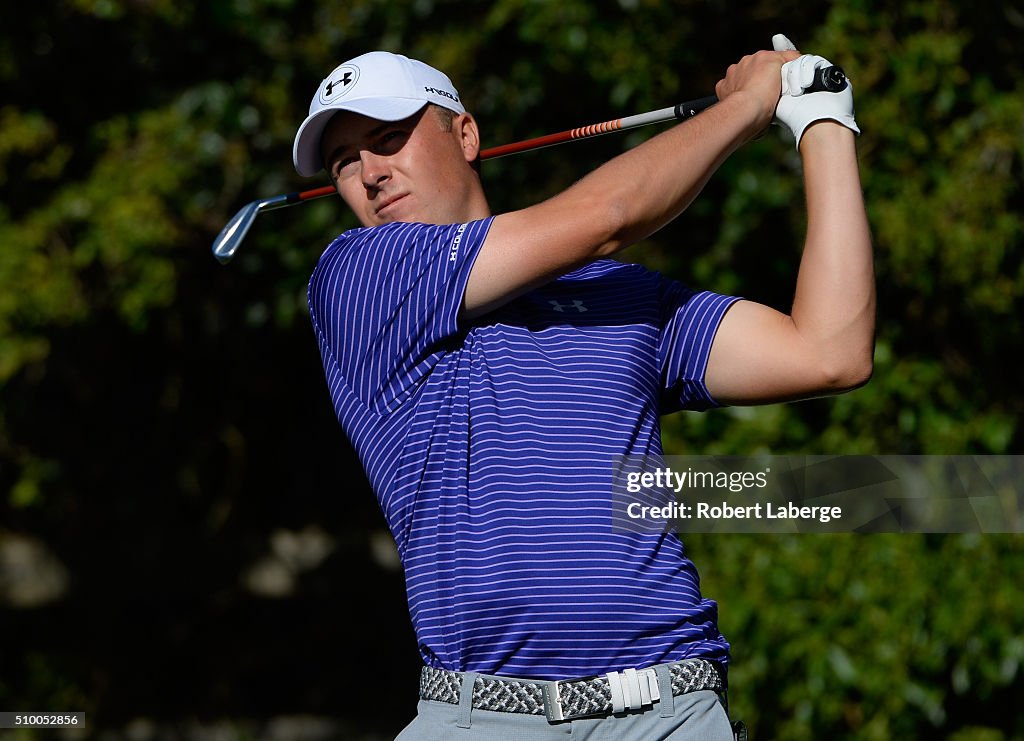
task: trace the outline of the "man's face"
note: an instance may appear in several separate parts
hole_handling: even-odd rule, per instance
[[[349,112],[341,112],[333,117],[320,142],[325,166],[339,193],[364,226],[375,226],[396,221],[444,224],[468,220],[476,217],[466,212],[466,204],[470,202],[470,190],[480,185],[469,163],[477,154],[465,146],[465,119],[472,121],[466,114],[456,117],[448,132],[442,118],[432,106],[426,106],[417,114],[398,122],[384,122]]]

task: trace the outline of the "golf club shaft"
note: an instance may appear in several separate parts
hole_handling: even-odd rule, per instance
[[[676,106],[590,125],[482,150],[479,156],[481,161],[497,158],[585,138],[590,138],[618,131],[675,120],[681,121],[696,115],[718,101],[714,95],[696,100],[681,103]],[[262,207],[260,211],[271,210],[334,194],[337,194],[333,185],[321,187],[280,196],[271,203]]]

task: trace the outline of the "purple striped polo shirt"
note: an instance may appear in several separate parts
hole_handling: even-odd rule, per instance
[[[717,628],[717,603],[701,597],[698,574],[676,533],[631,533],[612,528],[612,460],[621,455],[658,455],[661,451],[659,415],[681,409],[702,410],[715,405],[702,380],[715,330],[733,298],[689,289],[637,265],[599,259],[472,321],[460,321],[459,312],[468,276],[491,219],[461,225],[394,224],[345,232],[326,249],[309,283],[309,304],[336,413],[364,466],[397,544],[405,572],[409,606],[422,658],[428,665],[443,669],[542,679],[577,677],[699,656],[727,664],[729,646]]]

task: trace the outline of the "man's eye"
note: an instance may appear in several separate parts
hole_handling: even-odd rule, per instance
[[[337,159],[332,168],[332,175],[337,178],[347,173],[357,161],[356,157],[345,157]]]
[[[380,138],[378,144],[378,150],[382,153],[392,153],[398,150],[403,145],[407,135],[404,130],[395,129],[384,133]]]

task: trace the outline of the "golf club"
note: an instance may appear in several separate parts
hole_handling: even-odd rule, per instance
[[[693,117],[718,102],[716,96],[708,96],[666,108],[572,129],[535,138],[482,150],[479,156],[482,161],[555,145],[565,142],[668,121],[681,121]],[[335,194],[334,186],[330,185],[253,201],[244,206],[228,221],[213,243],[212,253],[220,263],[225,264],[232,259],[256,218],[260,213]],[[846,88],[846,75],[839,66],[831,66],[816,70],[815,81],[805,92],[829,91],[838,92]]]

